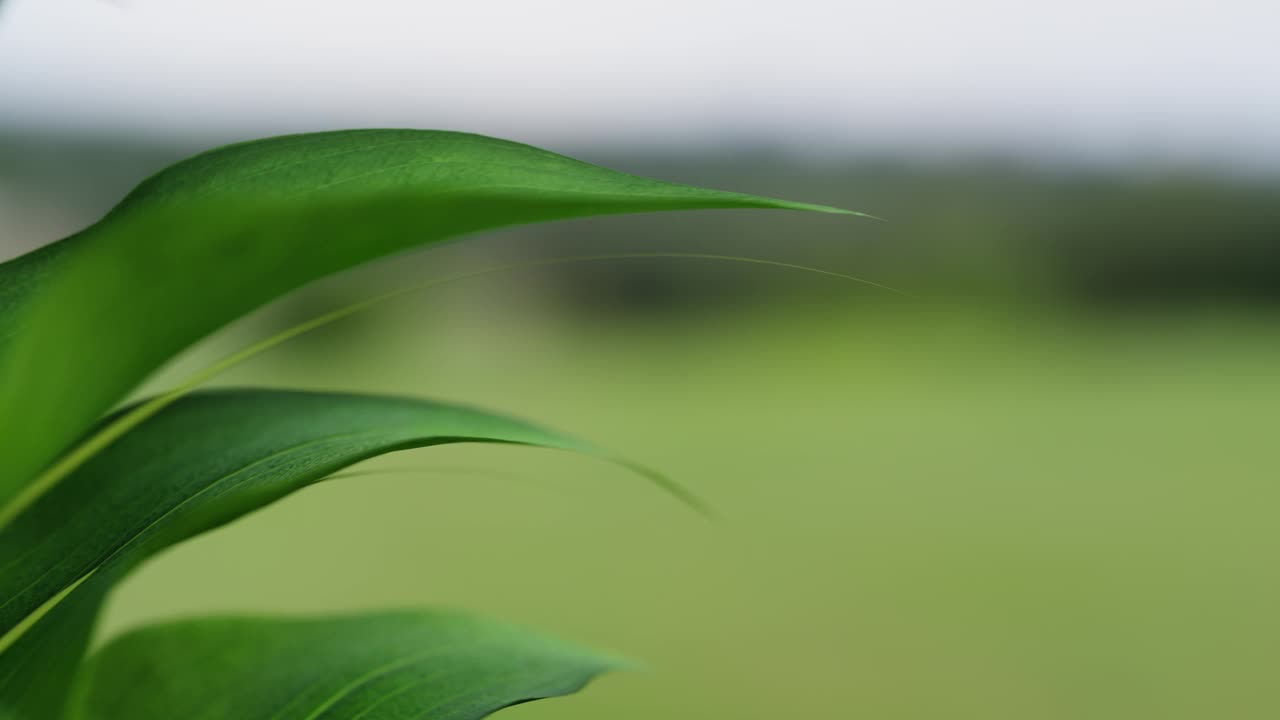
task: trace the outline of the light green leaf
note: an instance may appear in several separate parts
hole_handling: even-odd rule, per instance
[[[80,707],[71,716],[80,720],[370,720],[475,720],[517,703],[575,692],[598,674],[619,667],[619,662],[510,626],[448,613],[395,612],[344,618],[312,620],[246,619],[205,619],[148,627],[120,638],[94,657]]]
[[[0,531],[0,700],[18,703],[24,720],[55,718],[46,708],[61,696],[50,688],[70,683],[70,662],[81,657],[102,597],[116,581],[149,556],[180,541],[233,520],[363,459],[397,450],[458,442],[512,443],[602,454],[587,444],[517,420],[466,407],[395,397],[282,391],[244,390],[199,393],[179,400],[91,459]]]
[[[315,279],[380,256],[469,233],[518,224],[606,214],[704,208],[769,208],[845,212],[830,208],[677,185],[610,171],[525,145],[462,133],[404,130],[361,130],[280,137],[229,146],[184,161],[143,183],[100,222],[34,257],[0,265],[0,325],[0,432],[6,451],[0,454],[0,508],[13,499],[46,466],[149,373],[196,340],[266,302]]]

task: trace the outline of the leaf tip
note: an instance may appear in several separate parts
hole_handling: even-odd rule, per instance
[[[618,456],[611,455],[607,456],[611,461],[648,480],[690,509],[707,520],[715,520],[717,516],[709,503],[664,474],[646,466]]]
[[[768,207],[780,209],[850,216],[886,222],[885,218],[867,213],[834,206],[768,198]]]

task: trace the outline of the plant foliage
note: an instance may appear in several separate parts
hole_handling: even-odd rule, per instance
[[[203,718],[479,718],[507,705],[575,690],[617,661],[520,630],[459,615],[417,612],[310,620],[243,618],[198,620],[143,629],[113,642],[86,662],[85,656],[102,603],[113,586],[148,557],[176,543],[219,526],[370,457],[403,449],[458,442],[511,443],[606,455],[584,442],[494,413],[411,398],[257,390],[175,393],[110,413],[149,373],[207,334],[291,290],[364,261],[486,229],[593,215],[703,208],[769,208],[846,212],[829,208],[678,185],[619,173],[520,144],[467,134],[408,130],[360,130],[279,137],[228,146],[183,161],[142,183],[99,222],[77,234],[0,266],[0,612],[0,720]]]

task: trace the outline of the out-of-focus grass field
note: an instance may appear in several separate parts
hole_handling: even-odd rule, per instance
[[[384,308],[371,320],[283,348],[234,373],[227,382],[419,393],[499,408],[577,432],[660,468],[711,501],[720,516],[710,523],[623,471],[592,460],[535,450],[484,446],[449,447],[403,453],[370,466],[418,470],[323,484],[161,557],[128,582],[115,598],[105,629],[200,611],[328,612],[390,606],[455,606],[513,620],[643,660],[648,670],[608,677],[579,696],[503,710],[508,718],[760,718],[996,719],[1275,718],[1280,710],[1274,679],[1280,648],[1276,461],[1280,448],[1280,331],[1269,316],[1219,311],[1093,317],[1054,311],[997,312],[909,302],[784,304],[624,322],[564,323],[514,300],[464,312],[462,295],[441,291],[418,303]]]

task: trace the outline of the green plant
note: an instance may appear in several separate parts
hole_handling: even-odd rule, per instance
[[[239,517],[364,459],[402,449],[458,442],[516,443],[610,456],[580,440],[486,411],[409,398],[261,390],[192,392],[204,373],[168,392],[109,413],[148,373],[218,327],[307,282],[376,257],[486,229],[582,216],[699,208],[772,208],[841,212],[836,209],[678,185],[617,173],[524,145],[467,134],[405,130],[362,130],[281,137],[233,145],[190,158],[145,181],[99,222],[77,234],[0,266],[0,626],[0,716],[3,720],[203,718],[477,718],[514,703],[573,691],[619,661],[500,624],[442,613],[391,613],[313,620],[227,618],[166,624],[131,633],[84,660],[99,609],[113,585],[152,554]]]

